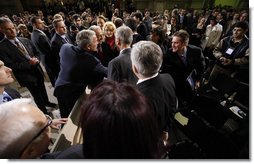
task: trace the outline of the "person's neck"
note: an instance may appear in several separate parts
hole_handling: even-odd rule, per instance
[[[120,50],[120,51],[124,49],[130,48],[130,45],[121,45]]]
[[[186,47],[184,48],[183,49],[178,51],[177,54],[179,55],[183,55],[185,52]]]
[[[240,42],[243,38],[243,36],[239,37],[235,38],[237,37],[233,38],[234,43],[235,42]]]
[[[3,94],[5,87],[1,86],[0,87],[0,94]]]

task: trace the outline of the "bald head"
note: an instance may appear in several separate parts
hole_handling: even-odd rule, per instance
[[[6,103],[0,105],[0,123],[1,121],[0,128],[0,158],[6,158],[10,159],[15,158],[35,158],[43,153],[47,149],[49,140],[49,129],[45,129],[45,131],[38,137],[34,138],[39,132],[47,124],[47,120],[45,116],[36,106],[32,105],[31,99],[27,99],[23,98],[24,99],[16,99]],[[39,149],[35,149],[36,146]]]

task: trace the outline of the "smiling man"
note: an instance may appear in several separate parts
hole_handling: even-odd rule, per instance
[[[233,75],[237,73],[241,68],[246,67],[244,71],[240,73],[248,77],[250,72],[246,71],[249,69],[249,39],[245,34],[247,33],[248,29],[248,24],[245,22],[237,22],[233,30],[233,34],[230,36],[223,38],[220,42],[216,47],[213,53],[213,54],[217,60],[215,65],[210,75],[209,81],[215,78],[219,74]]]
[[[175,82],[176,86],[176,93],[180,101],[184,101],[189,102],[192,98],[192,97],[195,92],[193,91],[199,87],[201,78],[204,72],[205,67],[205,63],[203,54],[200,48],[197,47],[192,45],[188,45],[189,39],[189,34],[184,30],[180,30],[176,32],[175,32],[172,37],[172,48],[170,49],[168,54],[164,56],[164,59],[162,67],[162,72],[167,73],[169,73],[173,78]]]

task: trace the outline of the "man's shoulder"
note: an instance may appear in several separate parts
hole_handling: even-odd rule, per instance
[[[31,41],[27,38],[23,37],[16,37],[22,42],[29,42]]]
[[[0,41],[0,45],[3,45],[7,43],[7,39],[5,38]]]

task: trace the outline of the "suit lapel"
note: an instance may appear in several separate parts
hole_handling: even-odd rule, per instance
[[[56,33],[56,42],[60,43],[58,44],[62,44],[69,43],[67,41],[63,39],[60,35]]]
[[[7,47],[10,47],[11,50],[16,52],[16,53],[18,57],[26,59],[26,58],[18,48],[12,43],[11,44],[11,40],[10,42],[9,40],[5,38],[4,40],[6,44]]]

